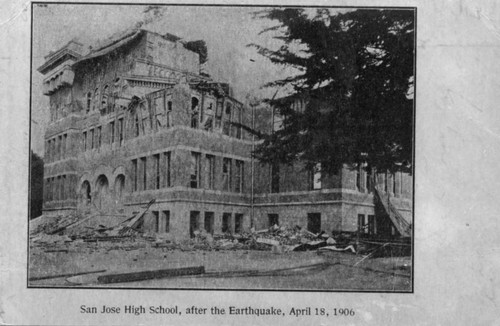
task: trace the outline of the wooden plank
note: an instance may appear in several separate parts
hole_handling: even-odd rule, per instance
[[[69,277],[83,275],[89,274],[100,273],[106,272],[106,270],[97,270],[95,271],[80,272],[74,273],[63,274],[51,275],[45,276],[31,277],[27,280],[32,281],[33,281],[49,279],[60,278],[65,277]]]
[[[172,277],[190,275],[196,275],[205,273],[205,269],[204,266],[200,266],[196,267],[189,267],[172,269],[168,269],[136,272],[119,274],[115,274],[103,275],[98,277],[98,282],[106,284],[113,283],[119,283],[139,281],[152,279],[156,279]]]

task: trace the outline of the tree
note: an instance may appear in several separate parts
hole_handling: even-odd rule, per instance
[[[43,188],[44,168],[44,164],[43,159],[31,150],[30,173],[30,219],[40,216],[42,214],[43,198]]]
[[[266,99],[284,119],[282,129],[263,137],[264,141],[253,154],[262,161],[270,163],[275,162],[290,164],[297,161],[305,162],[306,168],[311,169],[319,163],[323,172],[332,173],[345,164],[355,165],[365,163],[379,170],[394,170],[411,164],[413,139],[414,27],[414,10],[380,10],[364,9],[332,13],[329,9],[319,9],[311,15],[307,10],[295,9],[273,9],[255,13],[256,18],[276,20],[277,25],[260,33],[274,33],[273,37],[283,43],[279,49],[271,49],[255,44],[249,45],[276,64],[295,68],[298,74],[264,85],[268,87],[287,87],[293,90],[291,95],[283,98]],[[298,98],[306,101],[305,111],[301,112],[291,109],[291,103]]]

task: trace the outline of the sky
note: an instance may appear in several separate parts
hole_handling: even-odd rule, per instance
[[[178,36],[187,41],[204,40],[208,48],[208,59],[206,70],[215,80],[231,83],[237,99],[244,102],[249,94],[259,97],[268,96],[275,91],[260,88],[266,83],[294,73],[289,69],[273,64],[267,59],[257,54],[255,49],[246,44],[255,43],[275,49],[280,45],[269,33],[259,34],[264,28],[277,24],[271,21],[253,18],[252,12],[264,9],[257,7],[212,7],[190,6],[166,6],[163,17],[143,27],[159,33],[170,33]],[[49,120],[48,97],[42,94],[42,83],[44,76],[35,70],[45,62],[44,57],[51,51],[57,50],[73,39],[77,39],[85,48],[115,33],[128,28],[145,18],[143,12],[146,6],[126,5],[101,5],[46,4],[33,6],[33,28],[32,69],[33,73],[32,98],[32,148],[38,155],[43,155],[44,147],[44,132]]]

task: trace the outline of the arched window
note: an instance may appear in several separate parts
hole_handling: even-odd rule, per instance
[[[96,185],[96,190],[97,208],[102,209],[106,207],[108,197],[109,183],[107,178],[105,175],[101,175],[97,178]]]
[[[122,174],[121,174],[116,177],[114,186],[114,190],[117,203],[121,203],[122,202],[124,187],[125,189],[125,176]]]
[[[81,189],[81,193],[84,206],[85,205],[89,205],[91,202],[91,187],[89,182],[88,181],[84,181],[82,184]]]

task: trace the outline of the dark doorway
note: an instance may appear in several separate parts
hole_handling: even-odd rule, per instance
[[[307,227],[308,231],[309,231],[316,234],[321,232],[321,214],[319,213],[308,213],[307,220]]]
[[[198,211],[191,211],[190,214],[190,236],[192,239],[195,235],[194,232],[198,230],[199,230],[199,222],[200,212]]]
[[[277,214],[268,214],[269,227],[271,227],[275,225],[279,225],[279,215]]]

